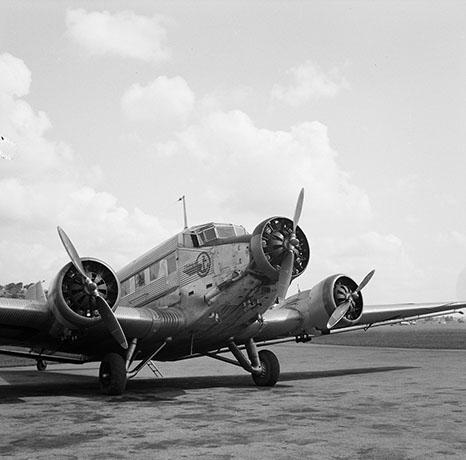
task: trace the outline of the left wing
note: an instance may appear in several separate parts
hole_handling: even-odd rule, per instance
[[[466,308],[466,302],[442,302],[438,303],[409,303],[399,304],[377,305],[369,305],[364,307],[362,316],[359,321],[360,324],[372,324],[389,321],[401,321],[413,317],[423,317],[443,315],[457,311]]]
[[[407,320],[443,315],[458,312],[466,307],[466,302],[409,303],[397,304],[364,306],[362,294],[359,292],[364,281],[359,286],[350,278],[344,275],[334,275],[325,279],[309,290],[303,291],[277,304],[263,315],[262,321],[257,324],[255,331],[249,330],[248,334],[253,334],[257,341],[284,340],[293,336],[300,341],[305,341],[315,336],[333,333],[339,333],[372,327],[398,323]]]
[[[360,321],[356,325],[337,328],[329,332],[332,333],[340,333],[363,329],[366,330],[371,327],[383,326],[386,325],[397,324],[403,321],[415,320],[424,318],[440,316],[456,313],[464,314],[462,309],[466,308],[466,302],[441,302],[439,303],[412,303],[398,304],[376,305],[370,305],[364,308]]]

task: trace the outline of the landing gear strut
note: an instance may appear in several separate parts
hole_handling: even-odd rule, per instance
[[[234,341],[231,338],[228,343],[228,347],[236,359],[234,360],[221,356],[217,353],[207,353],[204,355],[212,358],[238,366],[250,373],[254,382],[258,386],[274,386],[278,380],[280,373],[280,367],[278,359],[274,353],[268,350],[262,350],[258,353],[256,345],[252,338],[246,342],[245,347],[247,352],[248,358],[243,354]]]
[[[45,371],[47,368],[47,362],[45,360],[39,359],[38,359],[36,363],[36,366],[38,371]]]
[[[99,382],[102,393],[109,395],[121,395],[125,389],[127,381],[126,363],[124,358],[120,355],[116,353],[110,353],[105,355],[101,363],[99,371]]]

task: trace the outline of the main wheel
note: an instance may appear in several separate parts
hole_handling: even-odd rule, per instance
[[[99,371],[99,382],[102,393],[109,395],[121,395],[125,390],[127,379],[126,364],[124,358],[120,355],[116,353],[108,353],[102,360]]]
[[[278,380],[280,373],[280,367],[278,359],[274,353],[268,350],[261,350],[258,354],[262,370],[260,374],[252,374],[252,378],[257,386],[274,386]]]
[[[38,361],[37,359],[36,366],[38,371],[45,371],[47,368],[47,362],[41,359],[39,359]]]

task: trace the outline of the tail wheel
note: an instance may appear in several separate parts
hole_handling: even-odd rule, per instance
[[[280,367],[278,359],[274,353],[268,350],[261,350],[258,354],[261,366],[261,374],[252,374],[252,378],[257,386],[274,386],[278,380],[280,373]]]
[[[124,358],[120,355],[116,353],[109,353],[102,360],[99,371],[99,382],[102,393],[109,395],[121,395],[125,389],[127,381],[127,377],[126,364]]]

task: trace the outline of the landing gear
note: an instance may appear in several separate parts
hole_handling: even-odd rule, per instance
[[[38,371],[45,371],[47,368],[47,362],[45,360],[39,359],[38,359],[36,363],[36,366]]]
[[[120,355],[116,353],[110,353],[105,355],[101,363],[99,371],[99,382],[102,393],[109,395],[121,395],[125,389],[127,381],[127,375],[125,359]]]
[[[252,377],[254,382],[257,386],[274,386],[278,380],[280,373],[280,367],[278,359],[274,353],[268,350],[261,350],[258,354],[260,362],[261,372],[259,373],[252,373]]]
[[[278,359],[274,353],[268,350],[262,350],[258,352],[254,341],[251,337],[245,344],[248,357],[245,357],[232,338],[228,341],[228,347],[237,360],[230,359],[222,356],[218,353],[206,353],[205,356],[212,358],[241,367],[246,371],[250,373],[254,382],[258,386],[274,386],[278,380],[280,373],[280,367]]]

